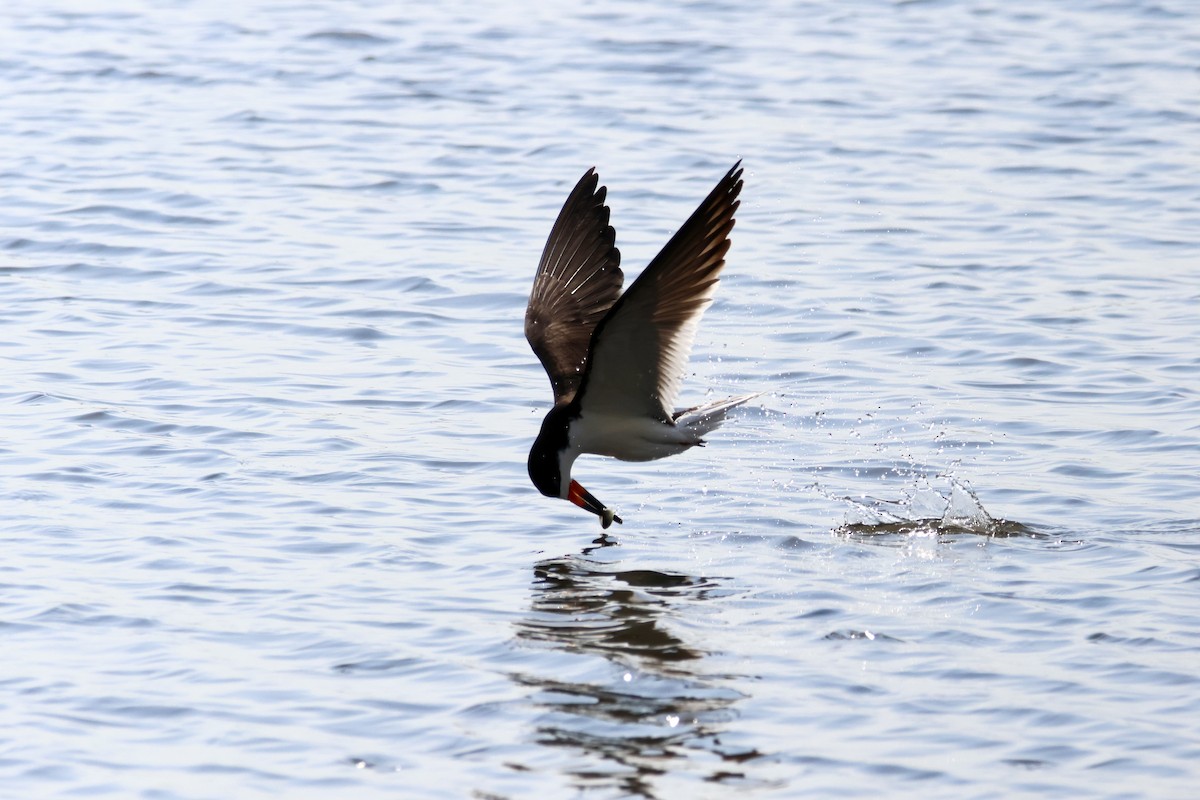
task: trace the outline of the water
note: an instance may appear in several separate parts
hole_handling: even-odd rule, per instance
[[[449,3],[414,9],[390,3],[94,3],[10,2],[0,27],[0,363],[2,418],[0,797],[277,797],[1192,797],[1200,773],[1200,276],[1199,9],[1189,2],[739,4],[552,4],[522,11]],[[746,160],[746,187],[726,277],[701,330],[683,398],[767,390],[701,450],[646,466],[581,459],[575,474],[626,519],[604,538],[592,517],[533,491],[523,461],[549,399],[548,384],[521,336],[524,301],[548,227],[572,183],[592,164],[606,182],[627,274],[634,275],[737,157]]]

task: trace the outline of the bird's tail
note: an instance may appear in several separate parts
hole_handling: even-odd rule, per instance
[[[724,399],[677,411],[672,419],[676,425],[686,429],[698,437],[702,437],[721,425],[730,410],[763,394],[759,393],[730,397]]]

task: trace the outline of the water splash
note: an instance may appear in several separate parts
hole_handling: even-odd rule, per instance
[[[972,534],[996,537],[1037,535],[1021,523],[991,517],[973,490],[963,481],[950,477],[946,491],[937,490],[924,477],[898,501],[873,498],[839,498],[850,505],[845,520],[836,532],[857,535],[902,534],[928,534],[939,535]]]

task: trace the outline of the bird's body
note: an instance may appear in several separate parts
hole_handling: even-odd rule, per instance
[[[581,454],[588,453],[616,458],[624,461],[641,462],[655,460],[680,453],[704,442],[686,429],[650,418],[597,413],[583,415],[571,421],[568,440],[574,450]]]
[[[575,460],[585,452],[630,461],[657,460],[705,443],[702,437],[723,422],[726,412],[756,395],[734,397],[679,411],[673,408],[699,319],[711,301],[727,250],[742,183],[740,166],[735,165],[626,292],[619,294],[623,276],[604,194],[594,170],[588,170],[567,199],[546,243],[526,312],[526,338],[548,372],[556,404],[547,414],[528,457],[530,479],[543,494],[566,499],[601,517],[604,528],[618,517],[569,476]]]

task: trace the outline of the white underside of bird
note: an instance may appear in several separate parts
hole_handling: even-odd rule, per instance
[[[673,422],[664,422],[644,416],[584,412],[568,426],[568,447],[559,453],[559,468],[564,481],[560,497],[568,499],[572,463],[581,455],[590,454],[610,457],[625,461],[638,462],[652,461],[681,453],[695,446],[704,446],[703,436],[721,426],[730,410],[762,394],[753,393],[731,397],[676,411]]]

